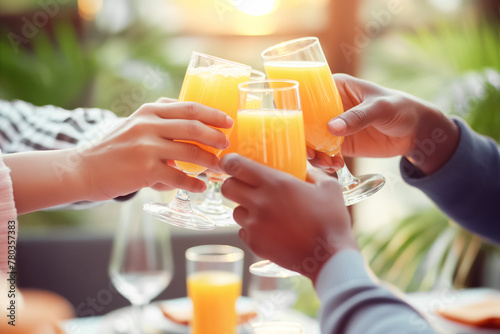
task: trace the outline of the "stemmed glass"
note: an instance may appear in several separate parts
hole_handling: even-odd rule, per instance
[[[239,102],[237,119],[238,127],[238,153],[258,162],[288,173],[302,180],[306,180],[307,168],[306,147],[303,120],[299,95],[299,82],[292,80],[268,80],[250,81],[239,84]],[[291,277],[299,274],[279,266],[268,260],[264,260],[251,265],[250,270],[254,275],[275,277]]]
[[[281,78],[297,80],[300,84],[300,96],[304,119],[307,146],[330,156],[341,156],[341,145],[344,137],[337,137],[330,134],[327,129],[328,121],[344,112],[341,99],[320,44],[317,37],[305,37],[280,43],[264,50],[261,55],[263,59],[265,70],[268,78],[275,79]],[[352,205],[372,195],[382,188],[386,180],[381,174],[371,174],[355,177],[350,172],[344,163],[344,167],[337,172],[338,179],[343,188],[344,201],[346,205]]]
[[[185,76],[178,101],[192,101],[216,108],[224,112],[234,119],[236,118],[238,93],[238,83],[249,80],[252,68],[245,65],[193,51]],[[191,206],[189,193],[183,189],[179,189],[175,197],[169,204],[157,203],[148,203],[144,205],[144,210],[155,217],[173,225],[195,230],[210,230],[215,228],[215,224],[212,219],[194,211]],[[177,168],[194,177],[206,170],[206,168],[189,162],[176,161]],[[198,143],[190,142],[208,151],[218,155],[223,151]],[[232,129],[220,129],[228,137]]]
[[[153,194],[151,189],[143,189],[133,198],[122,205],[119,226],[115,234],[109,268],[109,273],[111,280],[117,291],[130,301],[135,311],[135,324],[134,333],[142,333],[142,315],[144,307],[170,284],[174,272],[171,246],[168,225],[159,222],[142,210],[143,203],[150,200]]]
[[[223,204],[223,197],[221,191],[222,184],[228,176],[227,174],[217,173],[210,170],[206,170],[207,181],[207,190],[203,201],[193,202],[193,209],[203,215],[213,220],[218,227],[232,226],[236,224],[232,216],[233,209],[224,205]],[[219,157],[221,158],[227,154],[237,152],[238,148],[237,133],[237,122],[235,122],[229,139],[231,143],[230,147],[222,151]],[[249,81],[262,80],[267,76],[262,72],[254,69],[252,69]]]

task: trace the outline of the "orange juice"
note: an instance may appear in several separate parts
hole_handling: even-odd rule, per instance
[[[272,79],[291,79],[299,82],[299,89],[304,121],[305,133],[307,146],[319,151],[324,152],[332,156],[340,153],[343,137],[335,137],[329,133],[327,127],[328,121],[337,116],[343,112],[343,108],[341,99],[327,63],[323,62],[297,61],[277,61],[275,62],[268,62],[264,64],[267,76]]]
[[[238,124],[238,153],[258,162],[291,174],[303,180],[306,178],[306,150],[304,130],[304,125],[301,111],[295,110],[257,110],[242,110],[238,112],[237,120]]]
[[[224,112],[235,120],[238,106],[238,84],[249,79],[250,73],[250,68],[247,70],[243,68],[227,67],[222,66],[218,67],[209,67],[188,69],[184,79],[179,97],[179,101],[191,101],[198,102],[211,107],[216,108]],[[177,166],[184,171],[196,175],[204,171],[207,168],[192,163],[176,161]],[[222,151],[196,142],[195,144],[204,149],[217,155]],[[227,136],[229,136],[231,129],[219,129]]]
[[[187,287],[188,293],[193,305],[193,309],[192,334],[235,334],[237,327],[237,315],[235,305],[237,298],[241,295],[242,281],[240,277],[232,272],[220,271],[202,271],[190,275],[187,279]]]

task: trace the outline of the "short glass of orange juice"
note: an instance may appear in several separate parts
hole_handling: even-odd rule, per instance
[[[221,110],[235,120],[238,104],[238,84],[250,79],[252,68],[249,66],[198,52],[193,52],[184,78],[179,97],[179,102],[197,102]],[[144,210],[158,219],[179,227],[197,230],[210,230],[215,228],[215,223],[212,219],[194,211],[191,206],[189,193],[180,188],[175,197],[168,205],[163,203],[148,203],[144,205]],[[206,167],[183,161],[175,161],[178,168],[187,174],[194,177],[205,171]],[[219,155],[222,150],[207,146],[199,143],[186,141],[191,144],[196,145],[209,152]],[[228,138],[232,129],[220,129]]]
[[[226,245],[203,245],[192,247],[186,250],[187,284],[188,297],[191,299],[193,307],[193,317],[191,323],[191,334],[237,334],[237,324],[236,301],[241,294],[244,256],[244,252],[238,248]]]

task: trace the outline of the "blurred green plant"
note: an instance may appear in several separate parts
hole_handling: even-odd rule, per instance
[[[53,40],[49,37],[48,33],[42,30],[31,40],[31,50],[20,48],[17,52],[6,39],[0,39],[0,97],[7,100],[18,99],[30,102],[36,105],[42,105],[51,104],[67,108],[75,107],[83,100],[96,71],[96,65],[92,54],[79,42],[71,23],[62,21],[55,24]]]
[[[500,142],[500,24],[488,22],[456,22],[439,24],[396,36],[375,45],[366,62],[365,78],[405,91],[437,103],[440,108],[450,114],[463,117],[474,130]],[[415,291],[442,288],[464,288],[471,283],[471,271],[480,255],[488,256],[498,250],[482,242],[480,238],[466,231],[451,221],[435,207],[414,214],[400,222],[396,222],[376,232],[361,232],[358,237],[361,248],[371,267],[377,276],[394,284],[404,291]],[[392,50],[393,55],[388,56],[387,50]]]

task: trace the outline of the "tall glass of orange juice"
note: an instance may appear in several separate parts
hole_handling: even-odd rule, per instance
[[[239,86],[239,105],[237,118],[238,128],[238,153],[260,163],[290,174],[301,180],[306,180],[307,168],[306,145],[305,138],[304,125],[299,96],[299,82],[292,80],[275,79],[243,82]],[[275,277],[289,277],[298,275],[297,273],[281,267],[265,259],[250,266],[250,271],[257,275]]]
[[[207,177],[207,190],[204,194],[204,198],[199,201],[194,201],[192,204],[194,210],[214,221],[217,227],[234,226],[236,223],[233,218],[233,208],[223,204],[223,196],[221,192],[221,187],[223,182],[229,175],[217,173],[206,169],[205,173]],[[225,154],[236,153],[238,149],[237,132],[238,125],[235,117],[234,120],[235,122],[229,138],[231,144],[227,149],[223,150],[219,156],[221,159]],[[262,80],[267,76],[262,72],[254,69],[252,69],[249,81]]]
[[[240,248],[224,245],[203,245],[190,248],[186,251],[187,275],[187,291],[193,305],[193,317],[191,323],[191,334],[237,334],[237,324],[236,301],[241,294],[244,253]]]
[[[196,102],[221,110],[235,120],[238,104],[238,84],[249,79],[253,68],[249,66],[193,51],[184,79],[179,97],[179,101],[183,102],[187,101]],[[192,210],[189,193],[180,188],[175,197],[168,205],[161,203],[148,203],[144,205],[144,210],[156,217],[173,225],[196,230],[210,230],[215,228],[215,222],[210,218]],[[189,162],[175,161],[177,168],[194,177],[207,168]],[[214,154],[219,155],[221,150],[191,141],[186,141]],[[228,137],[232,129],[220,129]]]
[[[330,134],[327,127],[330,120],[344,112],[341,98],[334,81],[319,41],[317,37],[305,37],[280,43],[270,47],[262,52],[262,56],[267,77],[271,79],[291,79],[300,82],[300,96],[303,114],[307,146],[317,151],[323,152],[331,156],[341,156],[341,147],[344,137],[337,137]],[[355,178],[344,164],[343,168],[337,171],[339,181],[343,187],[344,200],[346,205],[354,204],[366,198],[381,189],[386,179],[380,174],[365,175]]]

